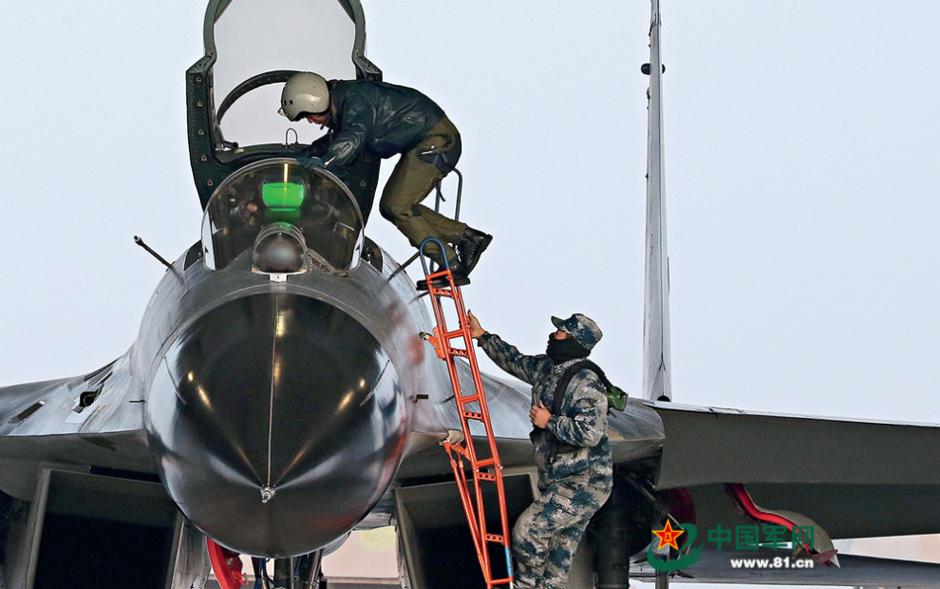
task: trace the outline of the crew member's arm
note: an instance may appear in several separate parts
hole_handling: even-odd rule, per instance
[[[375,120],[375,110],[369,102],[355,94],[349,94],[343,105],[343,111],[340,119],[340,128],[333,133],[331,146],[323,158],[327,166],[337,165],[342,166],[352,163],[364,149]]]
[[[581,370],[572,379],[568,386],[568,390],[573,392],[574,396],[572,412],[574,416],[550,416],[546,427],[558,440],[571,445],[585,447],[595,447],[600,441],[607,430],[607,421],[608,399],[602,383],[594,372],[587,370]]]
[[[471,335],[479,344],[493,362],[507,372],[529,384],[533,383],[541,372],[551,368],[550,362],[545,355],[536,356],[524,355],[515,347],[505,342],[497,335],[483,330],[475,316],[468,312]]]

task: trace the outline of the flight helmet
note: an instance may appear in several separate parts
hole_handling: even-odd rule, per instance
[[[326,79],[318,74],[310,72],[300,72],[291,76],[284,85],[281,97],[281,107],[278,112],[291,121],[298,121],[301,117],[311,114],[323,114],[330,108],[330,91]]]

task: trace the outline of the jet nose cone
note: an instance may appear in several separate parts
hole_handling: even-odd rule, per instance
[[[285,556],[310,552],[342,536],[366,514],[389,485],[401,458],[406,437],[406,418],[395,369],[376,339],[349,314],[325,302],[296,295],[268,294],[242,298],[219,306],[197,320],[170,348],[152,384],[148,410],[148,430],[165,486],[186,516],[215,540],[239,552],[262,556]]]

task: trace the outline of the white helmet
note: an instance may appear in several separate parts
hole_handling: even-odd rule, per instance
[[[326,79],[318,74],[310,72],[300,72],[291,76],[284,85],[281,97],[281,107],[278,112],[292,121],[297,121],[303,116],[310,114],[323,114],[330,108],[330,92]]]

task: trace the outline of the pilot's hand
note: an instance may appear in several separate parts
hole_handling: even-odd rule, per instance
[[[323,160],[319,157],[302,157],[297,159],[301,166],[306,169],[311,171],[316,169],[325,167]]]
[[[478,319],[471,313],[473,312],[468,311],[468,319],[470,334],[473,339],[477,339],[483,335],[485,331],[481,326]]]

